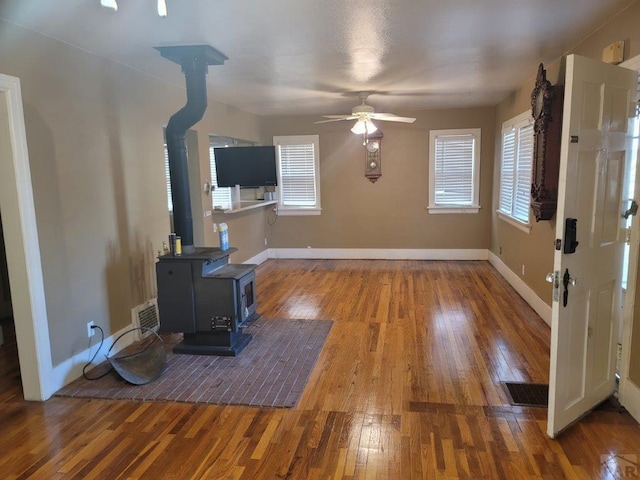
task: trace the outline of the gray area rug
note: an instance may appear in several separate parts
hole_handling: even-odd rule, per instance
[[[138,386],[129,384],[113,372],[100,379],[91,381],[81,377],[57,392],[55,396],[112,399],[126,399],[138,401],[167,401],[195,403],[231,404],[270,407],[294,407],[297,403],[333,324],[330,320],[259,319],[244,331],[253,335],[253,339],[237,357],[226,357],[179,354],[168,354],[165,370],[159,378],[150,384]]]

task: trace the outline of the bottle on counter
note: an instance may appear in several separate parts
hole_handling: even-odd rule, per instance
[[[219,232],[219,237],[220,249],[224,251],[228,250],[229,249],[229,245],[228,226],[226,223],[221,223],[218,228]]]

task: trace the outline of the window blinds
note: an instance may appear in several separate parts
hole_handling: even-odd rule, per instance
[[[170,175],[169,161],[168,154],[168,149],[166,144],[164,144],[164,153],[165,171],[166,187],[168,211],[171,212],[173,211],[172,194],[171,190]]]
[[[533,161],[533,123],[519,129],[516,168],[516,174],[515,187],[516,193],[514,201],[513,214],[514,217],[526,223],[529,223],[529,215],[531,192],[531,180]]]
[[[514,190],[515,182],[515,153],[516,133],[515,129],[510,131],[503,133],[502,157],[501,176],[501,189],[499,209],[504,212],[511,214],[513,204],[515,189]]]
[[[534,143],[533,130],[533,125],[528,119],[523,125],[511,127],[502,133],[502,157],[499,207],[500,211],[524,223],[529,223],[531,179],[533,164],[533,147]]]
[[[474,165],[475,135],[471,134],[461,135],[440,135],[436,136],[435,153],[435,204],[441,204],[472,206],[474,201]]]
[[[314,143],[302,143],[300,144],[279,144],[278,148],[280,167],[280,189],[281,201],[284,206],[299,207],[316,207],[316,187],[315,168],[314,147]]]

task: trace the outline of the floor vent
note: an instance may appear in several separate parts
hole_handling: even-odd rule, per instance
[[[511,405],[539,407],[548,407],[548,394],[549,386],[545,384],[527,383],[515,382],[504,382]]]
[[[137,328],[143,327],[151,330],[157,332],[159,328],[159,319],[157,303],[157,299],[154,298],[141,305],[136,306],[132,310],[132,322],[134,327]],[[152,332],[148,331],[137,331],[136,333],[138,340],[142,339],[149,335],[152,335]]]

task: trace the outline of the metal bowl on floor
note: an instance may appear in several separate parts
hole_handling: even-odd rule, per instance
[[[166,353],[163,340],[155,331],[144,327],[129,330],[120,335],[114,342],[107,354],[107,358],[112,366],[121,377],[128,382],[135,385],[142,385],[147,384],[157,379],[162,373],[164,369],[166,361]],[[110,356],[111,351],[119,340],[125,335],[133,332],[137,330],[153,332],[156,338],[145,344],[137,345],[133,345],[124,349],[120,354]]]

